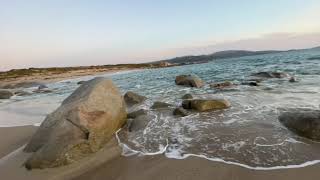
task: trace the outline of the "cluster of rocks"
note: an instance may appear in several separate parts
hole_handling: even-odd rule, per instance
[[[150,121],[156,117],[150,111],[163,111],[175,116],[187,116],[194,112],[202,112],[226,109],[232,105],[226,99],[201,99],[195,98],[190,94],[186,94],[181,97],[182,101],[181,106],[176,106],[165,102],[155,101],[149,110],[143,109],[136,110],[128,113],[126,109],[132,109],[132,107],[137,107],[148,99],[147,98],[129,90],[123,97],[111,80],[103,78],[97,78],[85,82],[66,99],[62,102],[61,106],[52,113],[48,115],[23,151],[33,153],[25,163],[25,167],[29,169],[54,167],[72,163],[92,153],[96,152],[106,144],[117,130],[127,124],[128,131],[137,131],[145,128]],[[284,113],[279,117],[279,121],[291,130],[302,136],[316,140],[320,140],[320,111],[300,111],[292,113]],[[202,80],[196,76],[188,75],[176,76],[175,83],[178,85],[201,88],[204,84]],[[255,76],[271,78],[278,78],[287,77],[286,75],[277,73],[260,73]],[[230,82],[212,84],[211,86],[218,89],[236,86]],[[4,91],[0,91],[0,97],[9,97],[14,94]],[[46,90],[47,86],[39,86],[38,91]]]
[[[3,86],[0,87],[3,89],[0,89],[0,99],[9,99],[13,96],[15,95],[18,96],[27,96],[32,94],[33,93],[51,93],[54,91],[50,89],[46,86],[47,85],[37,82],[23,82],[21,83],[11,84]],[[21,88],[31,88],[33,87],[37,87],[37,89],[33,90],[32,93],[27,91],[21,90]]]

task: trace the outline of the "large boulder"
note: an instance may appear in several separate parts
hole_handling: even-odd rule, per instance
[[[4,90],[0,90],[0,99],[10,99],[14,94],[10,91]]]
[[[81,86],[66,99],[62,103],[54,112],[48,115],[30,141],[23,150],[26,152],[33,152],[30,158],[26,161],[25,165],[27,169],[38,168],[44,168],[60,166],[74,162],[90,153],[96,152],[107,143],[113,134],[126,123],[126,108],[122,96],[111,80],[103,78],[96,78]]]
[[[283,113],[279,116],[279,121],[290,130],[301,136],[315,140],[320,141],[320,110],[307,110],[303,109],[301,110],[295,110],[291,112],[287,112]]]
[[[139,104],[143,102],[147,99],[146,97],[142,96],[131,91],[129,91],[124,95],[124,99],[127,105],[131,106],[137,104]]]
[[[229,108],[231,106],[229,102],[227,100],[221,99],[212,99],[208,100],[202,99],[195,99],[191,100],[184,100],[182,103],[182,107],[185,109],[191,109],[202,112],[205,111],[209,111],[223,109]]]
[[[202,80],[198,77],[193,75],[178,75],[180,76],[176,76],[175,83],[178,85],[186,86],[191,87],[195,87],[199,88],[203,86],[204,84]]]
[[[282,72],[257,72],[259,73],[255,73],[251,75],[257,77],[262,78],[285,78],[290,77],[290,75],[286,73]]]

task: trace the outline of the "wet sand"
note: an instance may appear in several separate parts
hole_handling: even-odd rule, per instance
[[[0,142],[1,146],[0,150],[2,154],[6,154],[11,151],[12,153],[0,159],[0,169],[1,179],[20,180],[35,180],[52,179],[97,180],[103,179],[114,180],[189,180],[193,179],[206,180],[216,179],[217,180],[274,180],[314,180],[320,178],[320,164],[294,169],[269,170],[265,171],[248,169],[234,165],[229,165],[224,163],[214,162],[204,159],[196,157],[190,157],[183,160],[169,159],[163,155],[149,156],[137,156],[125,157],[121,156],[121,148],[119,147],[115,138],[110,141],[102,150],[70,165],[56,168],[29,171],[24,168],[23,164],[30,155],[22,152],[22,148],[14,150],[27,142],[36,129],[36,127],[30,126],[24,126],[20,127],[16,127],[0,128]]]
[[[0,127],[0,158],[1,158],[13,151],[24,145],[31,137],[37,128],[38,127],[32,126],[20,126],[16,127]]]

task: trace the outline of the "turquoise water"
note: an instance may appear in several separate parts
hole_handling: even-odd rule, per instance
[[[186,93],[190,93],[199,98],[224,98],[230,101],[233,106],[229,109],[220,111],[201,113],[195,113],[186,117],[178,118],[156,111],[149,111],[156,116],[144,130],[129,133],[123,130],[118,133],[119,140],[126,146],[125,155],[137,152],[148,154],[164,153],[169,158],[183,158],[192,155],[204,157],[212,160],[228,162],[255,168],[293,167],[295,165],[305,165],[320,161],[320,144],[297,136],[286,129],[278,121],[279,114],[289,108],[308,108],[319,109],[320,100],[319,96],[320,90],[320,60],[308,60],[308,58],[320,55],[320,51],[314,50],[304,50],[291,52],[229,59],[217,60],[204,64],[193,65],[156,69],[105,75],[113,80],[123,93],[129,90],[134,91],[149,98],[146,102],[135,109],[143,108],[148,110],[154,101],[162,101],[174,104],[178,106],[181,102],[180,97]],[[0,126],[10,126],[40,123],[48,113],[52,112],[64,99],[78,87],[76,83],[80,80],[87,80],[94,77],[90,76],[48,84],[49,88],[54,89],[54,93],[48,94],[40,94],[24,97],[15,97],[0,103]],[[228,80],[238,84],[250,78],[250,74],[262,71],[283,71],[295,76],[299,81],[291,84],[287,79],[274,79],[263,81],[259,87],[253,87],[241,85],[224,91],[218,91],[210,88],[208,83]],[[200,89],[176,86],[174,82],[175,77],[181,74],[195,74],[207,82],[206,86]],[[26,90],[32,92],[32,88]]]

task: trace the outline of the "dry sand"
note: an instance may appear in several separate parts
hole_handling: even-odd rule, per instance
[[[320,164],[315,165],[302,168],[293,169],[271,170],[266,171],[252,170],[237,166],[217,162],[213,162],[208,160],[196,157],[190,157],[183,160],[169,159],[162,155],[150,156],[138,156],[124,157],[120,155],[121,150],[117,143],[115,137],[100,151],[90,156],[70,165],[56,168],[29,171],[24,168],[23,163],[29,156],[30,154],[23,153],[21,148],[0,159],[0,168],[1,180],[33,180],[56,179],[93,180],[102,180],[106,179],[111,180],[192,180],[257,180],[315,180],[320,179]],[[18,127],[0,128],[0,135],[1,153],[6,154],[5,152],[11,151],[26,143],[36,128],[31,126]]]

